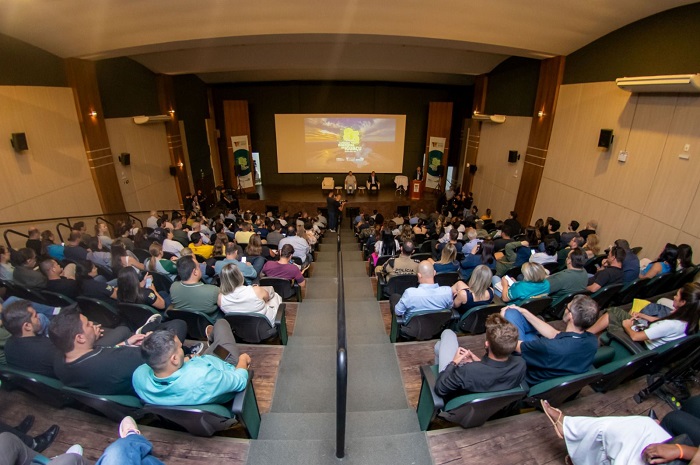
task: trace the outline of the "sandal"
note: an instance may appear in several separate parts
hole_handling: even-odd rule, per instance
[[[558,409],[551,407],[546,400],[543,399],[540,401],[543,411],[554,427],[556,433],[559,438],[563,440],[563,428],[562,417],[564,416],[562,411]],[[547,410],[547,407],[550,408],[559,413],[559,416],[556,421],[552,417]],[[559,426],[557,425],[561,425],[561,431]]]

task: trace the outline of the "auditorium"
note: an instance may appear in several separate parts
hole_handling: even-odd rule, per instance
[[[700,245],[700,59],[695,37],[700,29],[700,3],[690,0],[591,2],[558,1],[438,2],[264,2],[246,5],[223,1],[5,0],[0,7],[0,221],[0,463],[109,464],[512,464],[700,463],[700,266],[692,251]]]

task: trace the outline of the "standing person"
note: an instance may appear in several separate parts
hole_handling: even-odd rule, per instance
[[[416,171],[414,176],[414,180],[421,181],[423,180],[423,174],[421,166],[417,166]]]
[[[334,233],[337,229],[341,212],[342,212],[344,207],[344,203],[340,201],[340,194],[335,194],[331,193],[328,198],[327,202],[329,218],[329,230]]]

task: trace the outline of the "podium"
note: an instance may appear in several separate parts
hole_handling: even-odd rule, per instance
[[[423,190],[423,186],[422,181],[414,180],[411,181],[410,190],[410,199],[413,200],[420,200],[422,196]]]

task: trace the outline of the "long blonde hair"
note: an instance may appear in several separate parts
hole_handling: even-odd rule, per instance
[[[455,261],[456,257],[456,249],[454,245],[448,242],[442,250],[440,261],[436,263],[443,264],[449,264]]]
[[[468,286],[473,295],[478,298],[483,295],[488,290],[491,285],[493,273],[489,267],[485,265],[478,265],[473,271],[469,281]]]

